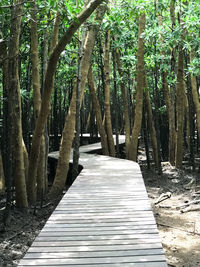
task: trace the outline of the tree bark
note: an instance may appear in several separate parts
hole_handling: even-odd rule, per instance
[[[191,81],[192,93],[193,100],[195,107],[196,115],[197,125],[197,129],[199,138],[200,140],[200,104],[198,91],[197,82],[196,78],[192,72],[190,76],[191,77]],[[194,51],[192,51],[190,56],[191,58],[191,62],[194,58]]]
[[[78,69],[77,77],[76,96],[76,107],[75,126],[75,134],[73,152],[73,159],[72,176],[72,180],[75,180],[78,175],[78,167],[80,152],[79,154],[80,138],[80,118],[81,94],[81,89],[82,71],[80,71],[86,67],[83,64],[84,47],[85,35],[85,31],[86,29],[84,27],[82,34],[82,40],[79,49]]]
[[[11,8],[11,27],[10,32],[9,55],[9,94],[11,103],[12,129],[12,134],[13,138],[12,142],[13,146],[13,155],[14,173],[13,171],[15,181],[16,201],[16,206],[20,208],[27,208],[28,206],[25,177],[24,160],[22,140],[22,132],[21,109],[21,97],[20,93],[19,72],[18,68],[19,64],[19,41],[21,25],[21,19],[23,12],[24,3],[19,0],[16,0],[14,4]]]
[[[190,147],[191,149],[190,142],[190,137],[191,133],[190,124],[190,115],[189,106],[188,97],[186,93],[186,85],[184,81],[184,105],[185,103],[184,112],[186,124],[186,138],[187,146],[190,153]]]
[[[0,192],[4,192],[5,190],[5,179],[3,165],[2,157],[1,150],[0,151]]]
[[[32,73],[32,77],[33,95],[34,115],[35,121],[36,121],[39,115],[41,104],[40,82],[39,65],[39,55],[38,46],[39,46],[38,42],[38,38],[37,17],[37,13],[38,11],[37,6],[35,1],[34,0],[31,4],[31,31],[30,29],[31,37],[31,57]]]
[[[38,119],[37,120],[35,129],[32,141],[32,145],[30,153],[30,158],[28,176],[28,180],[29,192],[34,192],[35,185],[36,183],[37,167],[40,145],[41,141],[48,115],[49,116],[51,95],[53,87],[53,81],[56,68],[60,55],[65,48],[66,44],[70,42],[74,34],[77,30],[92,13],[96,8],[104,0],[92,0],[84,9],[73,21],[59,42],[54,49],[50,57],[46,73],[45,78],[43,89],[42,101],[41,108]],[[30,201],[34,200],[34,196],[30,195]]]
[[[81,77],[81,94],[80,99],[82,104],[83,94],[84,96],[84,91],[90,65],[91,56],[94,48],[96,37],[98,33],[99,29],[100,26],[107,8],[107,3],[108,1],[107,0],[97,8],[95,14],[95,24],[91,24],[89,27],[89,29],[87,35],[85,39],[84,52],[82,60]]]
[[[3,221],[5,225],[9,224],[10,218],[10,214],[12,202],[12,186],[13,182],[12,167],[12,126],[10,122],[12,121],[11,114],[11,104],[9,100],[10,100],[9,89],[9,63],[6,45],[6,43],[2,36],[0,36],[1,37],[0,44],[0,62],[2,67],[3,89],[3,99],[4,97],[3,106],[3,134],[1,140],[2,155],[5,179],[5,186],[7,194],[6,195],[6,209],[5,209]]]
[[[88,75],[88,84],[90,92],[92,99],[93,106],[95,113],[98,130],[101,138],[101,142],[103,155],[109,155],[107,140],[106,134],[102,119],[101,111],[99,102],[96,94],[96,90],[94,81],[91,67],[90,67]]]
[[[144,13],[142,13],[139,18],[139,24],[138,45],[138,49],[137,56],[138,60],[137,73],[137,86],[136,99],[135,116],[134,125],[133,125],[131,141],[129,153],[129,159],[134,161],[138,160],[137,159],[138,139],[141,128],[142,121],[143,101],[143,91],[145,87],[145,73],[144,52],[144,38],[145,37],[141,36],[145,29],[145,23],[146,19]]]
[[[117,89],[117,72],[116,67],[117,69],[116,54],[114,48],[112,52],[113,70],[113,99],[114,119],[115,137],[115,144],[116,150],[115,148],[116,153],[116,157],[120,157],[119,137],[119,105]],[[130,134],[129,132],[129,136],[130,138]]]
[[[74,137],[75,124],[76,108],[76,82],[74,88],[72,98],[70,103],[70,107],[68,113],[66,117],[64,128],[62,133],[62,137],[59,152],[59,156],[58,161],[55,178],[54,177],[54,182],[50,191],[49,196],[52,197],[56,196],[58,193],[62,192],[63,188],[64,188],[69,168],[70,153],[71,151],[72,144]]]
[[[176,160],[175,164],[176,168],[180,168],[182,167],[183,147],[183,138],[184,118],[184,112],[185,108],[184,101],[185,100],[184,95],[184,56],[183,52],[182,47],[179,48],[178,65],[177,82],[177,86],[176,88],[177,92],[176,96],[177,102],[176,106],[177,108],[177,128],[176,147]]]
[[[170,88],[170,94],[169,92],[170,97],[169,116],[169,160],[172,166],[176,165],[175,164],[175,160],[176,142],[176,137],[175,118],[175,86],[172,85]],[[170,14],[172,26],[172,31],[173,31],[176,25],[175,6],[175,0],[171,0],[170,5]],[[176,52],[175,48],[173,48],[171,54],[171,74],[175,76],[175,61],[176,55],[175,57]]]
[[[34,118],[36,124],[39,114],[41,105],[41,103],[40,82],[39,65],[38,37],[37,18],[37,12],[38,12],[36,3],[34,0],[31,4],[31,58],[32,74],[33,96]],[[42,187],[42,180],[44,179],[45,173],[44,164],[45,158],[42,158],[43,153],[41,153],[44,144],[45,143],[41,142],[40,149],[39,160],[40,164],[39,169],[37,165],[37,191],[41,193],[36,194],[36,182],[34,187],[31,187],[31,188],[27,186],[28,199],[30,200],[34,203],[36,201],[37,197],[41,197],[42,195],[41,191],[43,191],[41,185]],[[29,189],[34,190],[34,192],[30,192]]]
[[[54,132],[53,146],[54,150],[58,150],[59,148],[59,143],[58,130],[59,126],[58,111],[57,103],[58,95],[58,91],[57,86],[54,86],[54,79],[53,81],[54,95],[53,112],[53,134]],[[54,20],[51,43],[50,50],[50,54],[52,53],[58,42],[58,38],[60,23],[61,22],[60,17],[59,11],[57,11],[56,16]]]
[[[121,84],[120,82],[122,97],[124,109],[124,115],[125,131],[125,135],[126,153],[126,157],[128,158],[130,142],[130,123],[128,107],[128,103],[127,92],[126,88],[125,83],[123,80],[123,74],[122,65],[120,57],[120,53],[119,50],[116,50],[116,58],[118,70],[118,72],[121,78]]]
[[[104,79],[105,85],[104,83],[105,95],[105,104],[104,102],[105,108],[105,118],[107,134],[109,151],[110,156],[115,157],[115,148],[112,130],[111,116],[110,107],[110,54],[110,29],[106,34],[105,46],[104,57]]]
[[[159,165],[158,152],[158,147],[157,142],[156,131],[155,129],[153,116],[151,104],[150,97],[148,89],[147,81],[145,77],[145,84],[146,82],[145,91],[145,98],[146,108],[148,116],[148,122],[151,138],[153,150],[154,159],[155,165],[158,171],[161,166]]]

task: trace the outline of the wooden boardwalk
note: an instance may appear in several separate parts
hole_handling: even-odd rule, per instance
[[[95,151],[100,144],[95,144],[81,147],[81,154],[80,163],[84,167],[72,186],[64,196],[42,230],[29,249],[25,256],[20,262],[18,266],[47,266],[55,267],[66,266],[97,266],[152,267],[167,267],[160,239],[147,194],[140,169],[138,164],[131,161],[104,156],[87,154],[83,152]],[[52,156],[56,156],[55,152]]]

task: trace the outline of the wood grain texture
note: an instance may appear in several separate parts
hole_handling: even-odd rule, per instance
[[[106,266],[143,267],[167,267],[162,247],[154,217],[150,205],[140,169],[137,163],[121,159],[98,155],[87,154],[101,149],[100,143],[84,146],[80,148],[80,163],[84,168],[68,191],[64,196],[40,233],[35,240],[18,266],[24,267],[33,266],[43,267],[78,266],[95,266],[102,267]],[[54,158],[58,158],[58,153],[54,152],[49,155]],[[124,137],[120,135],[120,143],[124,143]]]

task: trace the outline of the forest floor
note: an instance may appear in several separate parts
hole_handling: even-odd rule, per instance
[[[15,209],[11,210],[11,215],[9,224],[5,228],[2,223],[3,219],[3,215],[5,203],[5,199],[0,195],[0,267],[7,267],[16,266],[27,250],[31,245],[33,241],[45,224],[47,220],[54,210],[57,205],[60,201],[62,195],[53,202],[45,201],[42,205],[42,209],[40,203],[38,203],[38,207],[28,211],[26,213]]]
[[[167,162],[162,163],[163,174],[159,175],[153,170],[147,170],[143,151],[139,157],[139,162],[141,167],[148,193],[152,206],[158,227],[163,246],[169,267],[196,267],[200,266],[200,228],[199,211],[200,203],[188,206],[193,209],[198,209],[195,211],[187,211],[187,204],[196,200],[200,200],[200,181],[199,174],[184,170],[178,170],[173,167]],[[27,213],[20,212],[15,209],[11,211],[11,219],[9,224],[6,228],[1,224],[2,220],[5,203],[5,199],[0,194],[0,267],[6,267],[17,266],[17,264],[40,231],[60,200],[59,198],[54,203],[47,202],[43,203],[43,208],[38,208]],[[162,194],[166,194],[167,199],[156,204],[156,202]]]
[[[145,163],[143,153],[141,153],[139,159],[146,187],[157,224],[167,261],[169,267],[196,267],[200,266],[200,222],[199,218],[200,210],[200,174],[184,169],[180,171],[171,166],[169,162],[163,162],[162,165],[163,174],[161,175],[156,174],[154,170],[148,170]],[[164,201],[157,203],[161,196],[167,197]]]

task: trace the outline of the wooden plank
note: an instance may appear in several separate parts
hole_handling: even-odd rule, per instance
[[[151,220],[143,221],[141,225],[141,219],[143,218],[138,218],[139,221],[123,222],[111,222],[105,223],[101,222],[91,223],[84,223],[86,222],[80,223],[74,223],[54,221],[50,221],[48,220],[45,226],[45,228],[53,228],[53,229],[57,227],[62,228],[62,227],[71,229],[78,228],[84,229],[101,228],[110,228],[112,227],[114,229],[118,227],[123,227],[126,229],[134,229],[140,227],[144,227],[144,228],[153,226],[153,227],[157,228],[157,226],[155,224],[155,220]]]
[[[85,221],[89,220],[94,221],[110,219],[119,219],[123,217],[124,221],[126,218],[126,220],[130,219],[131,220],[134,215],[140,215],[138,214],[133,212],[128,214],[126,213],[120,213],[106,214],[101,214],[95,213],[97,214],[91,214],[89,213],[84,215],[82,214],[70,214],[62,213],[61,211],[57,212],[54,211],[53,215],[54,219],[60,219],[77,220],[85,220]],[[135,210],[145,213],[143,212],[151,211],[150,209],[146,209],[142,210]],[[143,216],[141,215],[141,217],[145,217]],[[148,217],[148,214],[147,215]]]
[[[41,238],[38,236],[35,240],[33,244],[33,246],[38,246],[42,247],[44,246],[55,247],[53,246],[61,247],[65,246],[74,247],[74,246],[77,247],[86,246],[84,247],[92,246],[96,246],[119,245],[131,245],[146,244],[150,244],[155,243],[161,246],[160,239],[158,236],[154,237],[150,236],[146,239],[145,238],[125,239],[109,239],[99,240],[101,239],[95,240],[86,240],[80,241],[82,240],[74,241],[76,240],[70,241],[62,240],[60,241],[55,238],[49,242],[50,241],[46,238]]]
[[[165,261],[161,261],[163,262],[151,262],[133,263],[125,263],[115,264],[117,263],[111,264],[109,262],[109,265],[105,264],[98,264],[98,267],[122,267],[120,266],[127,267],[167,267],[167,265]],[[49,265],[49,263],[45,264],[47,265],[38,265],[37,263],[37,267],[50,267],[48,266],[55,267],[66,266],[65,264],[63,265],[59,264]],[[85,264],[80,266],[89,267],[94,267],[94,265],[92,264]],[[74,265],[68,264],[67,267],[73,267],[78,265]],[[31,265],[21,265],[21,264],[19,266],[24,267],[28,267]]]
[[[116,250],[102,251],[104,250],[98,251],[84,251],[72,252],[66,251],[58,252],[48,252],[50,251],[44,252],[30,252],[25,255],[24,259],[38,259],[36,258],[45,259],[56,259],[81,258],[95,258],[114,257],[118,257],[139,256],[159,255],[163,255],[162,249],[146,249],[140,250],[142,249],[134,250],[125,250],[121,246],[121,249],[116,252]]]
[[[82,228],[80,224],[80,227],[71,227],[67,224],[61,224],[57,225],[55,224],[51,225],[46,224],[44,228],[43,227],[42,232],[53,232],[51,231],[58,232],[56,231],[61,232],[59,231],[66,232],[74,232],[74,231],[79,232],[81,232],[79,231],[88,233],[92,231],[99,232],[105,231],[109,231],[109,233],[112,229],[112,231],[116,230],[120,231],[125,230],[137,230],[146,229],[144,230],[151,229],[157,229],[157,228],[153,222],[152,224],[140,225],[130,225],[116,226],[112,225],[110,226],[90,226],[92,225],[85,226],[84,224]]]
[[[33,242],[33,244],[29,250],[29,253],[42,252],[68,252],[87,251],[85,252],[92,251],[111,251],[132,250],[139,250],[158,249],[162,249],[161,244],[154,243],[146,244],[133,244],[129,245],[125,244],[117,245],[105,245],[99,246],[101,245],[91,246],[58,246],[56,243],[56,246],[52,246],[50,247],[47,243],[46,246],[38,246],[36,243],[36,246]]]
[[[158,233],[158,230],[154,228],[155,229],[149,228],[151,229],[147,229],[123,230],[110,230],[104,231],[106,230],[94,231],[66,231],[63,229],[57,229],[57,231],[47,231],[44,229],[40,232],[40,236],[49,236],[53,237],[54,236],[58,236],[62,235],[62,237],[73,236],[94,236],[92,237],[101,236],[107,236],[124,235],[128,235],[147,234],[151,234]]]
[[[165,259],[164,255],[142,255],[140,256],[128,256],[122,257],[118,256],[114,257],[90,258],[63,258],[51,259],[49,262],[49,259],[43,259],[37,258],[39,259],[25,259],[27,258],[22,259],[21,264],[31,266],[45,265],[48,263],[50,267],[51,265],[52,264],[56,264],[65,265],[67,266],[68,264],[81,265],[79,266],[86,264],[99,264],[122,263],[126,263],[133,262],[131,263],[144,262],[148,262],[146,261],[154,262],[165,261]]]
[[[100,235],[98,236],[99,237],[86,235],[82,236],[63,236],[65,235],[60,236],[54,235],[50,236],[46,236],[41,233],[40,234],[36,239],[38,241],[48,241],[48,242],[57,240],[58,241],[82,241],[101,240],[112,240],[113,238],[116,240],[125,240],[123,239],[130,240],[137,239],[148,240],[148,238],[154,238],[158,240],[160,240],[157,234],[153,233],[145,234],[139,233],[141,234],[133,234],[115,235],[117,236],[109,235]]]
[[[119,222],[124,223],[129,222],[137,222],[153,220],[153,218],[151,215],[143,216],[140,214],[133,214],[137,217],[132,217],[114,218],[116,217],[110,218],[94,218],[90,219],[86,218],[82,218],[70,219],[66,216],[53,216],[48,219],[49,223],[52,222],[56,222],[73,224],[82,223],[108,223]]]

